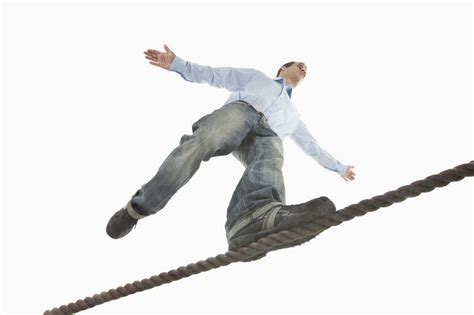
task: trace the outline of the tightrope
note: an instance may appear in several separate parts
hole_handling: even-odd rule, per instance
[[[445,170],[438,174],[429,176],[423,179],[387,192],[345,207],[328,216],[318,224],[308,224],[304,226],[281,231],[260,239],[244,247],[193,263],[138,281],[94,295],[44,312],[45,315],[55,314],[70,314],[82,311],[104,303],[175,281],[206,271],[228,265],[232,263],[245,261],[258,256],[274,248],[296,240],[315,236],[329,228],[350,220],[357,216],[362,216],[383,207],[387,207],[391,205],[433,190],[439,187],[443,187],[452,182],[459,181],[467,177],[474,176],[474,160],[468,163],[459,165],[451,169]]]

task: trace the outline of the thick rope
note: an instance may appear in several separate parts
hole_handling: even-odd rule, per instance
[[[138,281],[85,298],[44,312],[44,314],[69,314],[79,312],[107,302],[184,278],[206,271],[228,265],[235,262],[243,261],[268,251],[273,247],[310,236],[314,236],[331,227],[378,209],[382,207],[387,207],[391,205],[433,190],[438,187],[443,187],[454,181],[459,181],[468,176],[474,176],[474,160],[440,173],[412,183],[381,195],[376,196],[345,207],[328,216],[319,224],[308,224],[304,226],[281,231],[260,239],[244,247],[193,263]]]

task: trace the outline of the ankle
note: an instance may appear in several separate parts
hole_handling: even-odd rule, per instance
[[[137,220],[147,217],[137,211],[138,208],[132,202],[132,200],[130,200],[127,204],[126,209],[129,216]]]

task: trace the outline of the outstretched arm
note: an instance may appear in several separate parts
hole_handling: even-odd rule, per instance
[[[165,44],[164,47],[166,52],[161,52],[153,49],[149,49],[144,52],[147,59],[151,60],[150,64],[160,67],[167,70],[179,73],[186,81],[200,83],[207,83],[212,86],[220,88],[225,88],[230,91],[237,91],[243,89],[244,87],[252,78],[259,71],[255,69],[247,68],[217,67],[204,66],[186,61],[177,56]]]
[[[318,142],[314,138],[309,131],[304,123],[300,119],[296,128],[290,136],[297,144],[302,150],[306,152],[309,156],[315,160],[322,166],[327,169],[338,173],[346,181],[355,179],[355,173],[351,170],[355,166],[348,166],[341,163],[337,160],[330,154],[319,146]]]

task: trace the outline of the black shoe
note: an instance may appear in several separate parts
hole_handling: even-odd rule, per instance
[[[305,203],[294,205],[287,205],[277,206],[266,212],[255,219],[244,227],[239,230],[228,239],[229,250],[233,250],[247,245],[259,239],[282,230],[290,229],[295,227],[302,226],[309,223],[317,223],[329,214],[335,213],[336,208],[333,202],[328,198],[324,196],[309,201]],[[317,235],[307,236],[307,237],[284,244],[275,246],[269,250],[258,255],[242,261],[252,261],[265,256],[267,252],[279,249],[300,245],[314,238]]]
[[[130,202],[127,205],[115,213],[110,219],[106,227],[106,231],[109,236],[114,239],[118,239],[123,237],[129,233],[137,224],[138,220],[130,216],[127,210],[127,206],[131,205]]]

